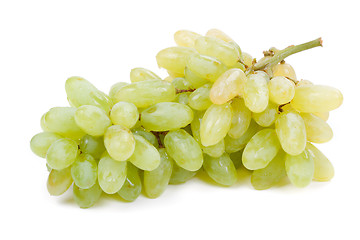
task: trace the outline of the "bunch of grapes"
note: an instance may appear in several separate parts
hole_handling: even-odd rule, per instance
[[[238,168],[245,168],[251,171],[251,183],[255,189],[267,189],[277,184],[286,176],[295,187],[305,187],[313,180],[326,182],[334,176],[333,164],[311,143],[325,143],[334,136],[327,122],[329,111],[339,108],[343,99],[342,94],[336,89],[328,86],[316,85],[306,80],[298,81],[293,67],[283,61],[288,55],[322,45],[321,39],[282,49],[270,48],[258,62],[247,54],[228,36],[219,30],[211,29],[203,36],[187,30],[177,31],[174,36],[177,46],[161,50],[156,57],[159,67],[167,70],[169,76],[163,79],[151,71],[143,68],[132,69],[130,73],[130,83],[119,82],[112,86],[108,95],[100,91],[89,82],[81,77],[70,77],[65,84],[69,107],[54,107],[44,114],[41,119],[42,132],[32,137],[30,145],[33,152],[46,160],[49,173],[47,188],[50,194],[57,196],[67,191],[72,184],[75,202],[83,209],[94,205],[103,192],[107,194],[117,194],[127,201],[133,201],[143,192],[150,198],[159,197],[169,184],[181,184],[192,178],[200,171],[204,171],[216,182],[225,186],[232,186],[237,180]]]

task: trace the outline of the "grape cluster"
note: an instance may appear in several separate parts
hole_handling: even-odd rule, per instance
[[[237,180],[237,168],[245,168],[252,172],[251,182],[255,189],[268,189],[286,177],[297,187],[305,187],[313,180],[326,182],[334,176],[333,164],[311,143],[325,143],[334,136],[327,122],[329,112],[340,106],[343,99],[341,92],[331,87],[314,84],[306,80],[298,81],[293,67],[284,62],[284,58],[292,54],[321,45],[321,39],[279,50],[274,48],[264,52],[264,57],[257,61],[244,51],[229,37],[218,29],[211,29],[203,36],[187,30],[177,31],[174,36],[177,46],[161,50],[156,57],[159,67],[167,70],[169,76],[163,79],[151,71],[143,68],[132,69],[130,73],[130,83],[120,82],[112,86],[108,95],[100,91],[89,82],[81,77],[71,77],[64,83],[70,107],[54,107],[44,114],[41,119],[42,132],[32,137],[30,145],[33,152],[46,160],[50,172],[47,183],[47,189],[51,195],[61,195],[73,185],[73,195],[76,203],[83,208],[91,207],[100,197],[102,193],[119,195],[127,201],[133,201],[143,192],[150,198],[159,197],[168,185],[183,183],[195,176],[199,171],[204,171],[217,183],[227,186],[233,185]]]

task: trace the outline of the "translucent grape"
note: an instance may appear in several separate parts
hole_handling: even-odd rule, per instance
[[[58,170],[52,169],[48,177],[47,184],[47,189],[51,196],[57,196],[61,195],[67,191],[71,185],[73,181],[71,174],[70,168],[64,168],[66,169]]]
[[[204,84],[204,85],[200,87],[190,94],[188,101],[189,101],[189,106],[193,109],[198,110],[200,111],[205,110],[212,105],[212,103],[210,99],[210,90],[212,85],[210,84]]]
[[[286,154],[285,159],[285,164],[287,176],[288,176],[291,182],[291,183],[297,187],[305,187],[310,184],[313,178],[314,174],[314,161],[311,155],[307,150],[305,150],[297,156]]]
[[[188,56],[196,52],[195,49],[191,48],[183,47],[170,47],[160,51],[156,56],[157,63],[160,68],[164,68],[172,72],[177,73],[183,74],[185,69],[186,64],[186,60]]]
[[[298,87],[306,85],[314,85],[311,81],[302,79],[296,83],[296,87]]]
[[[153,131],[162,131],[175,130],[186,126],[192,122],[193,118],[193,113],[190,107],[186,105],[178,103],[170,102],[163,102],[154,105],[144,110],[141,115],[141,122],[143,126],[146,130]]]
[[[343,101],[343,97],[340,91],[334,88],[328,86],[318,85],[304,85],[300,87],[296,87],[295,91],[295,95],[291,103],[292,107],[301,112],[328,112],[337,108],[341,105]]]
[[[74,183],[73,188],[73,196],[76,203],[82,208],[87,208],[91,207],[100,199],[102,192],[102,191],[98,183],[95,183],[91,188],[87,189],[82,189],[77,186]]]
[[[274,77],[279,76],[281,76],[288,77],[288,78],[296,80],[297,79],[296,76],[295,71],[291,65],[286,63],[282,63],[275,65],[272,69],[273,75]]]
[[[210,29],[206,34],[206,36],[215,38],[220,39],[226,42],[231,42],[233,41],[230,37],[220,30],[218,29]]]
[[[134,152],[135,148],[135,140],[133,135],[130,130],[126,128],[119,125],[114,125],[110,127],[109,127],[105,133],[104,138],[104,144],[107,151],[111,157],[115,160],[120,161],[124,161],[128,159]]]
[[[202,147],[203,152],[208,155],[212,157],[217,158],[221,156],[225,151],[225,143],[223,138],[221,141],[214,145],[213,145],[206,147]]]
[[[90,135],[95,136],[100,136],[104,135],[104,134],[107,129],[107,128],[111,126],[111,122],[106,112],[103,110],[95,106],[89,105],[84,105],[76,109],[75,116],[75,121],[78,126],[85,132]]]
[[[203,78],[199,77],[192,72],[187,66],[185,69],[185,79],[187,79],[191,85],[192,86],[195,88],[198,88],[205,84],[209,82],[208,80]]]
[[[293,111],[285,112],[281,113],[275,123],[275,127],[278,138],[282,147],[285,152],[291,155],[297,155],[303,152],[305,148],[306,144],[306,130],[304,121],[299,114]]]
[[[71,169],[71,175],[76,185],[83,189],[87,189],[91,187],[96,183],[97,177],[97,163],[93,157],[89,154],[84,153],[79,155],[74,163],[72,164]]]
[[[147,69],[143,68],[132,68],[130,72],[130,81],[133,82],[137,82],[149,80],[154,80],[156,79],[161,80],[161,78],[153,72]]]
[[[329,118],[329,112],[316,112],[312,113],[312,114],[320,118],[325,121],[327,121]]]
[[[277,120],[278,112],[278,105],[275,104],[271,102],[270,101],[267,107],[263,112],[257,113],[252,113],[252,117],[258,125],[262,126],[263,127],[268,127],[275,123],[276,118]]]
[[[242,136],[245,133],[249,126],[251,121],[251,111],[246,107],[243,99],[241,98],[234,98],[231,104],[231,106],[233,110],[233,115],[231,123],[231,127],[228,133],[229,136],[233,138],[238,138]]]
[[[221,105],[213,105],[209,107],[206,111],[202,120],[200,128],[200,132],[201,144],[206,147],[206,146],[210,146],[215,144],[222,140],[225,137],[231,126],[232,116],[232,109],[230,103],[228,103]]]
[[[251,67],[252,65],[253,59],[251,55],[245,52],[242,52],[243,61],[247,67]]]
[[[173,163],[172,175],[171,176],[169,183],[170,184],[174,185],[184,183],[192,178],[196,175],[197,171],[189,171],[180,167],[175,163]]]
[[[263,112],[266,108],[268,104],[269,100],[269,92],[267,79],[261,74],[256,73],[248,75],[248,79],[246,83],[245,84],[244,91],[244,95],[245,105],[253,112]]]
[[[191,93],[189,92],[182,92],[184,93],[180,93],[176,95],[176,97],[175,102],[186,105],[189,103],[189,97]]]
[[[129,85],[129,83],[125,82],[118,82],[111,86],[109,93],[110,100],[111,99],[114,103],[114,100],[118,90],[127,85]]]
[[[155,169],[151,171],[144,171],[144,190],[148,197],[152,198],[156,198],[160,196],[165,190],[169,182],[172,173],[172,169],[173,161],[168,155],[165,149],[161,148],[159,151],[161,157],[161,161],[159,166]]]
[[[232,69],[228,70],[224,73],[216,80],[211,89],[210,94],[210,98],[212,102],[212,103],[220,105],[225,103],[237,96],[241,93],[247,80],[247,78],[245,74],[242,70],[234,68],[235,69]]]
[[[239,150],[241,151],[234,152],[230,154],[229,153],[230,158],[232,161],[236,169],[239,169],[242,165],[242,158],[243,150]]]
[[[329,181],[333,178],[334,174],[334,168],[333,166],[326,156],[318,149],[315,146],[308,142],[306,148],[309,153],[312,157],[314,161],[314,173],[313,180],[318,181]]]
[[[120,125],[127,128],[131,128],[135,125],[139,118],[139,113],[137,108],[133,103],[123,102],[117,102],[113,107],[110,114],[110,118],[112,123],[116,125]]]
[[[184,76],[184,72],[182,73],[173,72],[168,70],[167,71],[170,77],[174,78],[173,79],[171,82],[175,79],[178,78],[183,78]]]
[[[172,102],[175,98],[175,90],[174,86],[170,83],[165,81],[159,80],[147,80],[149,81],[136,82],[123,87],[119,89],[114,98],[114,102],[116,103],[121,101],[128,102],[135,104],[139,108],[145,108],[157,103],[162,102]]]
[[[195,171],[199,169],[202,165],[203,161],[203,157],[202,152],[200,146],[193,137],[184,130],[180,129],[175,131],[171,131],[165,136],[164,141],[165,146],[166,150],[170,157],[174,159],[177,164],[178,165],[183,168],[190,171]]]
[[[239,138],[232,138],[228,135],[224,138],[225,144],[225,151],[228,153],[232,153],[237,152],[243,149],[250,140],[256,133],[259,129],[259,126],[253,121],[251,121],[249,126],[245,133]]]
[[[119,195],[125,200],[129,202],[135,201],[141,193],[142,187],[141,179],[140,178],[138,169],[135,166],[128,162],[127,165],[127,170],[126,179],[123,185],[119,191],[118,192]]]
[[[331,140],[333,136],[333,133],[331,128],[328,123],[319,117],[315,116],[314,114],[308,113],[300,113],[300,114],[304,121],[306,130],[306,136],[308,141],[316,143],[323,143],[327,142]]]
[[[112,159],[106,151],[101,158],[98,165],[98,181],[101,188],[104,192],[109,194],[113,194],[119,191],[123,185],[126,179],[127,169],[127,162],[123,161],[122,162]]]
[[[232,41],[227,43],[231,44],[230,45],[234,46],[238,53],[239,59],[240,60],[242,61],[243,59],[242,55],[242,51],[240,47],[236,42]],[[239,68],[244,71],[245,71],[245,67],[243,63],[240,63],[239,61],[235,63],[232,67],[233,68],[237,68],[237,66],[237,65],[240,66],[242,67],[238,67]]]
[[[244,150],[242,157],[242,161],[244,165],[247,169],[254,170],[265,168],[276,155],[280,148],[280,144],[276,134],[275,130],[271,129],[263,129],[254,135],[247,144]]]
[[[44,132],[49,132],[50,130],[46,125],[45,118],[46,114],[47,113],[43,114],[40,120],[40,124],[41,128]]]
[[[203,167],[206,172],[214,181],[218,183],[226,186],[230,186],[234,184],[236,182],[237,178],[237,174],[236,169],[232,161],[227,153],[224,153],[223,155],[218,158],[214,158],[207,155],[206,156],[205,154]]]
[[[140,169],[144,170],[151,171],[155,169],[159,166],[160,162],[160,155],[157,149],[152,145],[144,138],[143,137],[138,135],[134,135],[135,141],[136,142],[135,146],[135,150],[133,154],[129,159],[130,162]]]
[[[94,157],[96,159],[100,159],[101,156],[105,150],[104,141],[103,137],[94,137],[89,135],[85,135],[81,138],[80,142],[79,147],[80,145],[80,149],[83,153],[87,153]]]
[[[76,141],[69,139],[59,139],[52,144],[48,150],[46,156],[47,164],[53,169],[59,170],[64,169],[70,166],[76,159],[78,155],[78,146],[76,142]]]
[[[143,137],[150,143],[155,147],[157,148],[159,146],[158,143],[157,139],[153,133],[145,131],[145,130],[137,128],[132,130],[133,134],[139,135]]]
[[[62,138],[63,137],[58,134],[50,132],[43,132],[39,133],[34,136],[33,137],[30,142],[30,147],[33,152],[34,153],[40,157],[45,158],[46,156],[46,154],[50,146],[56,141]]]
[[[185,47],[194,48],[196,39],[201,36],[201,35],[191,31],[185,30],[178,30],[174,35],[174,39],[177,45],[180,46]]]
[[[295,86],[294,82],[282,76],[278,76],[271,79],[269,83],[269,93],[270,101],[280,105],[280,104],[284,104],[290,102],[293,98],[295,94]]]

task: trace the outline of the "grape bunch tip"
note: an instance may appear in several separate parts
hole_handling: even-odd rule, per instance
[[[290,55],[322,45],[321,38],[303,44],[290,46],[281,50],[273,47],[264,52],[264,57],[257,61],[249,54],[243,51],[233,39],[218,29],[211,29],[204,35],[186,30],[177,31],[174,35],[176,46],[163,49],[156,56],[157,65],[168,72],[168,76],[163,79],[153,72],[144,68],[135,68],[130,71],[130,83],[124,82],[115,83],[107,94],[99,90],[88,81],[80,77],[71,77],[66,80],[65,89],[70,107],[53,107],[42,116],[40,121],[43,132],[37,134],[30,140],[30,147],[35,154],[45,159],[49,174],[46,187],[50,195],[58,196],[64,193],[72,186],[74,200],[82,208],[92,207],[103,194],[117,194],[126,201],[134,201],[143,191],[148,198],[158,198],[169,184],[181,184],[191,179],[200,171],[204,172],[215,182],[226,187],[237,183],[239,168],[246,168],[251,174],[251,184],[255,189],[260,190],[271,188],[287,177],[295,187],[305,187],[313,181],[330,181],[334,175],[334,168],[326,156],[312,143],[327,143],[334,135],[327,121],[330,112],[342,105],[343,97],[340,91],[333,87],[315,84],[307,80],[298,80],[293,67],[283,60]]]

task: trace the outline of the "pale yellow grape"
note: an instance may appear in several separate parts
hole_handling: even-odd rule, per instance
[[[312,157],[314,161],[314,173],[313,180],[318,181],[329,181],[333,178],[334,174],[334,168],[333,166],[326,156],[318,149],[312,144],[308,142],[306,148]]]
[[[319,117],[315,116],[314,114],[308,113],[300,113],[300,114],[304,121],[306,129],[306,132],[307,140],[314,143],[323,143],[327,142],[331,140],[333,136],[333,133],[331,128],[328,123]]]
[[[254,135],[251,139],[247,144],[244,150],[242,157],[242,161],[245,167],[250,170],[255,170],[265,168],[276,155],[280,148],[280,144],[276,134],[275,130],[271,129],[263,129]]]
[[[254,74],[260,75],[261,77],[265,78],[268,83],[269,83],[270,79],[270,77],[266,72],[262,70],[257,70],[259,71],[255,71]]]
[[[329,118],[329,112],[316,112],[312,113],[312,114],[320,118],[325,121],[327,121]]]
[[[64,138],[58,134],[50,132],[42,132],[40,133],[39,133],[34,136],[33,137],[30,142],[30,147],[33,152],[34,153],[40,157],[45,158],[46,156],[46,154],[50,146],[56,141],[62,138]]]
[[[66,80],[65,87],[66,92],[68,100],[71,105],[75,107],[79,107],[83,105],[91,105],[96,106],[103,109],[105,112],[109,112],[112,106],[112,102],[109,97],[104,93],[100,91],[93,85],[89,82],[83,78],[79,77],[71,77]]]
[[[97,163],[93,157],[89,154],[83,153],[77,157],[76,161],[72,164],[71,169],[71,175],[76,185],[83,189],[87,189],[91,187],[96,183],[97,177],[98,172],[96,171],[98,170]]]
[[[183,74],[185,69],[186,64],[186,60],[188,56],[196,52],[196,50],[192,48],[182,47],[170,47],[160,51],[156,56],[157,63],[160,68],[165,68],[165,69],[175,73]]]
[[[257,113],[252,113],[252,117],[258,125],[262,126],[263,127],[268,127],[275,123],[275,121],[278,115],[278,105],[271,102],[270,101],[267,107],[263,112]]]
[[[243,99],[241,98],[234,98],[231,104],[231,106],[233,110],[233,115],[231,123],[231,127],[229,131],[228,130],[228,135],[233,138],[238,138],[242,136],[245,133],[249,126],[251,121],[251,111],[246,107]]]
[[[311,81],[302,79],[296,83],[296,87],[298,87],[306,85],[314,85]]]
[[[193,89],[193,87],[188,80],[182,77],[180,77],[173,79],[174,80],[170,83],[178,90],[188,90]]]
[[[205,154],[203,167],[205,171],[214,181],[218,183],[226,186],[230,186],[234,184],[236,182],[237,178],[237,172],[235,167],[232,161],[227,153],[224,153],[223,155],[218,158],[214,158],[207,155],[206,156]]]
[[[189,69],[189,70],[200,78],[209,80],[209,81],[213,82],[222,74],[227,70],[227,68],[222,62],[217,59],[213,57],[198,54],[198,53],[191,54],[187,59],[186,64],[186,65]]]
[[[78,139],[85,135],[85,132],[79,128],[75,121],[75,117],[76,108],[70,107],[54,107],[49,110],[45,115],[44,119],[44,123],[49,131],[57,133],[65,137],[73,138],[74,139]]]
[[[337,108],[342,104],[343,100],[343,96],[339,90],[328,86],[320,85],[303,85],[305,86],[296,87],[295,91],[295,95],[291,103],[292,107],[301,112],[328,112]]]
[[[187,79],[192,86],[197,89],[198,88],[209,82],[208,80],[203,78],[199,77],[195,74],[187,67],[185,69],[185,79]]]
[[[127,165],[127,172],[126,179],[122,187],[121,188],[118,192],[119,196],[120,196],[125,200],[129,202],[131,202],[137,199],[137,197],[141,194],[142,186],[141,180],[139,175],[139,171],[135,166],[128,162]]]
[[[174,78],[170,76],[168,76],[164,78],[163,81],[165,81],[171,83],[172,82]]]
[[[232,41],[227,43],[231,44],[230,45],[234,46],[238,53],[239,59],[240,60],[231,67],[234,68],[235,68],[238,63],[241,65],[238,65],[242,67],[238,67],[242,70],[245,71],[245,66],[241,63],[239,62],[243,60],[242,53],[242,51],[240,47],[236,42]]]
[[[244,64],[248,67],[251,67],[252,65],[253,59],[251,55],[245,52],[242,52],[243,60]]]
[[[210,99],[210,90],[212,85],[210,84],[204,84],[204,85],[198,88],[193,92],[190,95],[188,101],[190,107],[195,110],[199,110],[200,111],[205,110],[212,105],[212,103]]]
[[[269,95],[270,101],[280,105],[280,104],[284,104],[290,102],[293,98],[295,94],[295,86],[294,82],[282,76],[278,76],[272,78],[268,85],[269,89]]]
[[[143,68],[132,68],[130,72],[130,81],[133,82],[137,82],[149,80],[154,80],[156,79],[161,80],[161,78],[153,72],[147,69]]]
[[[178,103],[170,102],[163,102],[154,105],[144,110],[141,115],[141,121],[142,125],[146,130],[151,131],[164,131],[175,130],[186,126],[192,122],[193,118],[193,112],[190,107],[186,105]]]
[[[216,80],[211,89],[210,94],[210,99],[212,103],[220,105],[225,103],[232,99],[241,93],[244,86],[247,81],[247,78],[244,72],[240,69],[231,69],[229,70],[228,70],[224,73]]]
[[[196,39],[201,36],[201,35],[191,31],[187,30],[178,30],[174,35],[174,39],[177,45],[180,46],[185,47],[194,48]]]
[[[168,70],[167,71],[170,77],[174,78],[172,79],[178,78],[180,78],[184,77],[184,72],[182,73],[173,72]]]
[[[173,165],[172,174],[170,179],[169,184],[174,184],[172,185],[184,183],[192,178],[196,175],[197,171],[189,171],[184,169],[180,167],[175,163],[173,163]]]
[[[206,146],[210,146],[215,144],[221,141],[226,135],[230,129],[231,126],[232,116],[233,115],[232,110],[230,103],[228,103],[221,105],[216,105],[214,104],[207,109],[203,117],[200,128],[200,132],[201,144],[206,147]]]
[[[94,205],[100,198],[102,193],[102,189],[100,187],[98,183],[95,183],[91,188],[87,189],[82,189],[77,186],[74,183],[73,188],[73,196],[75,201],[80,208],[88,208]]]
[[[90,105],[84,105],[76,109],[75,116],[74,115],[76,124],[83,130],[83,131],[92,136],[100,136],[104,135],[105,132],[110,125],[111,127],[111,122],[106,112],[100,108]]]
[[[279,76],[288,77],[288,78],[296,80],[297,79],[296,76],[295,71],[291,65],[286,63],[282,63],[275,65],[272,69],[273,75],[274,77]]]
[[[134,152],[135,148],[135,140],[133,135],[130,130],[126,128],[119,125],[114,125],[110,127],[109,127],[105,133],[104,138],[104,144],[107,151],[111,157],[115,160],[120,161],[124,161],[128,159]]]
[[[215,38],[211,37],[198,37],[195,42],[195,48],[200,54],[209,56],[217,58],[227,66],[230,67],[234,65],[240,58],[240,55],[238,49],[234,46],[220,39]]]
[[[70,168],[64,168],[66,169],[58,170],[52,169],[48,177],[47,182],[47,189],[51,196],[57,196],[61,195],[67,191],[73,182],[73,180],[71,176],[71,173]]]
[[[193,137],[184,130],[180,129],[175,131],[171,131],[166,135],[164,139],[164,143],[166,150],[170,157],[174,159],[178,166],[190,171],[196,171],[202,167],[203,161],[203,157],[202,152],[200,146]]]
[[[191,94],[191,92],[185,92],[177,94],[175,99],[174,101],[181,104],[188,105],[189,103],[189,98]]]
[[[285,159],[285,166],[287,175],[291,182],[291,183],[297,187],[305,187],[310,184],[313,178],[314,174],[314,162],[313,158],[306,149],[303,152],[299,154],[294,156],[292,155],[286,154]]]
[[[149,81],[136,82],[123,87],[119,89],[114,98],[114,104],[121,101],[128,102],[135,104],[139,108],[145,108],[157,103],[161,102],[172,101],[175,99],[176,95],[174,86],[170,83],[165,81],[159,80],[147,80]]]
[[[171,177],[173,165],[173,161],[168,155],[165,149],[161,148],[159,151],[161,157],[161,161],[159,166],[155,169],[151,171],[144,171],[144,188],[146,195],[150,198],[156,198],[160,196],[165,190],[168,185],[169,181]]]
[[[144,170],[151,171],[155,169],[159,166],[160,162],[160,155],[157,149],[144,138],[143,137],[138,135],[134,135],[135,141],[136,142],[135,146],[135,150],[133,154],[129,159],[130,162],[140,169]]]
[[[109,93],[109,96],[112,101],[114,101],[115,96],[118,90],[124,86],[128,85],[130,83],[124,82],[118,82],[111,86]]]
[[[40,124],[41,128],[44,132],[50,132],[50,130],[46,125],[45,118],[46,114],[47,113],[43,114],[40,120]]]
[[[213,145],[206,147],[202,147],[203,152],[208,155],[212,157],[217,158],[221,156],[225,151],[225,142],[223,138],[221,141],[214,145]]]
[[[157,139],[153,133],[145,131],[143,128],[135,128],[137,129],[132,129],[133,134],[139,135],[143,137],[150,143],[157,148],[159,146],[158,143]]]
[[[123,102],[117,102],[113,107],[111,111],[110,116],[111,122],[115,125],[120,125],[128,128],[132,128],[135,125],[139,118],[139,113],[137,108],[133,103]]]
[[[240,62],[237,62],[232,66],[229,68],[235,68],[240,69],[245,72],[246,69],[244,64]]]
[[[80,145],[79,143],[80,150],[84,153],[88,153],[96,159],[99,159],[105,150],[104,141],[103,137],[95,137],[88,135],[84,135],[80,140]]]
[[[259,130],[259,126],[254,122],[256,121],[251,121],[249,126],[245,133],[239,138],[232,138],[228,135],[224,138],[225,144],[225,151],[228,153],[233,153],[242,150],[253,136]]]
[[[245,105],[253,112],[263,112],[266,108],[268,104],[269,100],[269,92],[267,78],[262,74],[259,73],[249,74],[245,84],[244,91],[244,95]]]
[[[305,148],[306,144],[306,130],[304,121],[300,115],[293,111],[285,112],[281,113],[275,123],[276,132],[282,147],[285,152],[291,155],[297,155],[303,152]]]
[[[52,144],[48,150],[46,156],[47,164],[53,169],[59,170],[64,169],[68,167],[73,163],[74,163],[78,155],[78,146],[76,141],[69,139],[59,139]]]
[[[218,29],[210,29],[206,34],[206,36],[215,38],[220,39],[226,42],[232,42],[233,40],[226,34],[220,30]]]
[[[109,194],[113,194],[119,191],[123,185],[125,181],[127,172],[127,162],[123,161],[122,162],[114,160],[110,156],[106,151],[102,156],[98,164],[98,172],[97,170],[98,177],[98,181],[101,188],[104,192]]]

